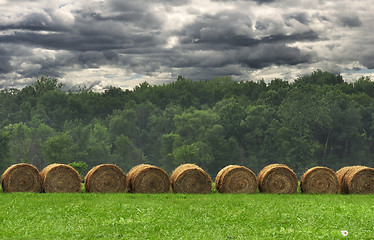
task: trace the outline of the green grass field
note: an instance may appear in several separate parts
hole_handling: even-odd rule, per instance
[[[87,193],[69,194],[0,193],[1,206],[0,211],[0,239],[217,239],[374,239],[374,195],[309,195],[297,194],[291,195],[251,194],[229,195],[215,193],[204,195],[163,194],[91,194]],[[346,230],[350,233],[345,238],[340,232]]]

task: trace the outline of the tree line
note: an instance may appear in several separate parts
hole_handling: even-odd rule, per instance
[[[374,84],[369,77],[362,77],[352,83],[343,81],[342,76],[319,70],[307,76],[297,78],[292,83],[279,79],[274,79],[268,83],[248,81],[237,82],[228,77],[218,77],[212,80],[194,81],[179,76],[175,82],[161,85],[150,85],[146,82],[140,84],[132,90],[122,90],[113,86],[101,93],[82,88],[78,91],[64,91],[57,78],[39,77],[33,84],[22,89],[4,89],[0,93],[0,171],[3,171],[12,164],[24,162],[33,164],[40,169],[51,163],[72,164],[81,170],[83,174],[92,167],[102,163],[114,163],[126,171],[141,163],[149,163],[160,167],[170,172],[182,163],[196,163],[214,177],[220,169],[230,164],[237,164],[247,166],[257,174],[264,166],[273,163],[287,164],[299,175],[309,168],[318,165],[330,167],[335,170],[348,165],[365,165],[372,166],[374,162],[374,121]]]

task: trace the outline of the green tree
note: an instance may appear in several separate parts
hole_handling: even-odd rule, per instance
[[[88,169],[88,165],[84,162],[82,161],[74,162],[76,161],[69,163],[68,165],[74,168],[80,175],[82,179],[83,182],[83,178],[84,179]]]
[[[44,143],[42,147],[43,154],[45,157],[45,159],[49,164],[54,163],[60,163],[67,164],[73,160],[73,152],[72,150],[73,146],[72,137],[67,133],[63,133],[56,136],[48,138]]]
[[[9,146],[9,139],[10,141],[9,133],[5,131],[0,130],[0,171],[3,172],[10,166],[12,162],[11,161],[9,155],[10,155]]]

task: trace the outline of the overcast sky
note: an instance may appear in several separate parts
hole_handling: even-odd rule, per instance
[[[281,78],[289,81],[318,69],[342,74],[346,80],[350,81],[364,75],[374,75],[374,5],[372,0],[250,0],[243,1],[227,0],[138,0],[134,1],[120,0],[81,1],[40,0],[0,0],[0,88],[21,87],[32,83],[38,76],[45,75],[57,77],[68,86],[84,85],[95,90],[102,90],[111,85],[131,89],[145,80],[151,84],[160,84],[176,80],[178,74],[193,80],[211,79],[217,76],[231,76],[236,80],[253,80]]]

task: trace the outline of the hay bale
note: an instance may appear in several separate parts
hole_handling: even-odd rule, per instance
[[[243,166],[233,165],[229,165],[224,168],[217,174],[216,179],[216,184],[215,186],[218,192],[223,193],[256,193],[258,185],[257,184],[257,180],[255,174],[249,169]]]
[[[141,164],[132,168],[129,172],[126,179],[126,185],[129,191],[133,193],[166,193],[170,191],[170,183],[168,174],[162,169],[158,167],[146,164]]]
[[[374,169],[364,166],[352,166],[348,167],[344,167],[339,170],[336,174],[340,183],[340,188],[342,193],[349,194],[370,194],[374,193]]]
[[[42,192],[42,179],[37,168],[33,165],[24,163],[19,163],[21,164],[16,164],[11,166],[3,173],[2,178],[2,187],[4,192],[35,192],[39,193]]]
[[[296,174],[288,166],[281,164],[270,164],[262,169],[258,175],[257,179],[259,186],[259,191],[266,193],[276,193],[280,194],[287,193],[287,194],[296,193],[298,185],[298,180]]]
[[[300,184],[301,191],[304,193],[323,193],[334,194],[339,193],[339,182],[337,177],[334,171],[329,168],[325,167],[321,167],[317,166],[310,169],[306,171],[302,177]]]
[[[43,190],[48,193],[53,192],[81,192],[81,178],[79,174],[75,169],[70,166],[63,164],[51,164],[44,168],[40,173],[43,180]]]
[[[126,176],[124,172],[117,166],[113,164],[101,164],[93,168],[86,174],[85,179],[85,186],[86,192],[110,193],[120,192],[124,192],[126,189]]]
[[[212,187],[212,181],[208,174],[204,170],[198,166],[194,164],[183,164],[176,168],[172,174],[170,179],[172,188],[174,193],[198,193],[202,194],[209,193]]]

